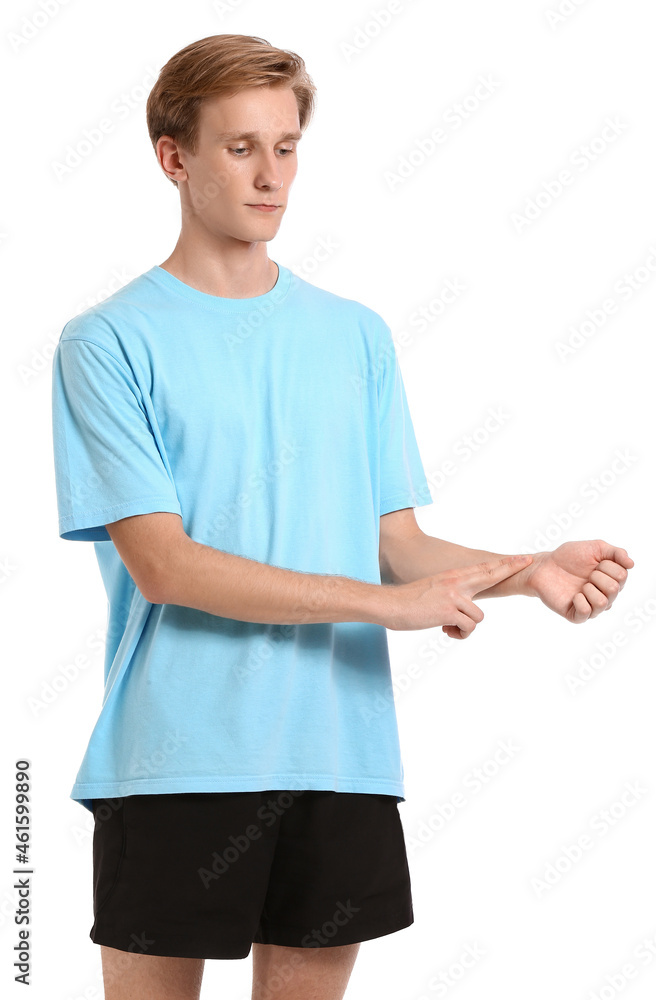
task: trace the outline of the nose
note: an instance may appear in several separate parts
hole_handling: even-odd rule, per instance
[[[280,164],[276,157],[274,152],[269,153],[263,153],[260,161],[255,182],[257,187],[264,187],[273,191],[279,190],[283,183],[281,173]]]

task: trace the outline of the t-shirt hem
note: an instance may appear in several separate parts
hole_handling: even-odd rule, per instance
[[[75,783],[69,797],[92,812],[92,799],[120,797],[136,794],[161,794],[199,792],[264,791],[277,789],[286,790],[331,790],[339,792],[369,793],[395,795],[399,801],[405,801],[404,783],[398,780],[383,778],[345,778],[328,775],[271,774],[258,777],[170,777],[139,779],[128,779],[113,781]]]
[[[433,500],[429,489],[425,487],[412,492],[402,492],[380,500],[380,515],[399,509],[406,507],[414,507],[432,504]]]
[[[59,520],[59,536],[64,538],[80,531],[94,532],[106,539],[107,535],[105,524],[110,523],[128,516],[164,511],[182,515],[180,504],[169,497],[152,495],[125,501],[119,504],[75,514],[63,515]],[[74,534],[72,540],[76,540]]]

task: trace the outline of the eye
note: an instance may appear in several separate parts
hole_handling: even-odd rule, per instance
[[[248,147],[236,147],[232,148],[230,146],[228,150],[236,154],[240,154],[248,151]],[[282,148],[278,151],[286,154],[295,152],[293,148]]]

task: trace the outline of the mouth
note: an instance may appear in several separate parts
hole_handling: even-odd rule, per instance
[[[259,203],[257,204],[247,204],[246,208],[247,207],[252,207],[262,209],[266,209],[271,211],[276,209],[281,206],[275,204],[267,203]]]

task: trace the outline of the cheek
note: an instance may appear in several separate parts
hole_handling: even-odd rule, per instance
[[[294,160],[289,163],[285,172],[285,176],[290,184],[294,179],[298,170],[298,162],[295,157]]]
[[[240,168],[231,161],[227,162],[224,158],[218,157],[213,161],[209,162],[203,171],[198,173],[196,179],[197,185],[206,191],[208,195],[215,198],[218,204],[224,196],[227,203],[232,192],[237,190],[242,181]]]

